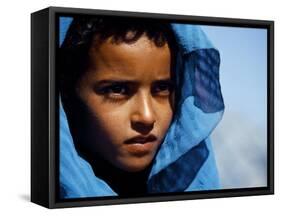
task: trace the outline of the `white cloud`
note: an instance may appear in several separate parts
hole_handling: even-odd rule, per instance
[[[219,171],[221,182],[223,188],[233,188],[256,187],[267,186],[267,146],[266,127],[263,128],[258,126],[246,116],[239,113],[228,110],[220,123],[213,133],[212,138],[217,164]]]

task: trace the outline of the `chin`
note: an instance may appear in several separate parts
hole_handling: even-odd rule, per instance
[[[152,162],[152,160],[145,160],[138,158],[137,159],[133,159],[129,161],[126,163],[122,163],[119,168],[127,172],[131,172],[133,173],[140,172],[144,170],[150,166]]]

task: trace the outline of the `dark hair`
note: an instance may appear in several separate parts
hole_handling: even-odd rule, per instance
[[[96,44],[100,44],[111,37],[112,42],[117,44],[122,43],[134,43],[144,34],[159,47],[164,46],[167,42],[173,55],[174,51],[175,53],[176,45],[173,33],[170,24],[166,21],[141,18],[103,17],[85,16],[74,18],[70,26],[63,43],[59,49],[59,59],[58,64],[60,76],[60,90],[63,101],[67,101],[71,97],[75,96],[75,89],[76,83],[88,66],[88,54],[90,47]]]

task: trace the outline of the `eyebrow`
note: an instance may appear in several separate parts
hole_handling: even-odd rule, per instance
[[[136,80],[126,79],[106,79],[104,80],[100,80],[95,83],[99,85],[114,83],[120,83],[135,84],[139,83],[140,82]],[[162,82],[172,82],[172,79],[170,78],[165,78],[161,79],[157,79],[153,81],[153,83]]]
[[[96,82],[96,84],[100,85],[114,83],[137,83],[137,82],[133,80],[117,79],[107,79],[105,80],[101,80]]]

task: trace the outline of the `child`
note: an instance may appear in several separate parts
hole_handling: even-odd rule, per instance
[[[184,25],[172,25],[167,22],[132,18],[128,19],[104,17],[82,17],[74,19],[61,46],[59,53],[60,89],[63,107],[66,113],[66,117],[61,109],[60,174],[61,198],[89,197],[115,195],[127,197],[145,195],[149,193],[170,192],[180,192],[191,190],[206,189],[218,189],[218,179],[210,141],[208,136],[221,117],[223,105],[218,78],[219,57],[217,51],[213,49],[207,40],[202,44],[204,34],[197,29],[191,33],[196,33],[197,43],[208,47],[197,51],[192,38],[181,38],[179,33]],[[204,181],[199,178],[208,178],[209,188],[204,188]],[[64,126],[68,124],[70,131]],[[188,50],[189,46],[195,50]],[[205,168],[200,172],[204,164]]]

